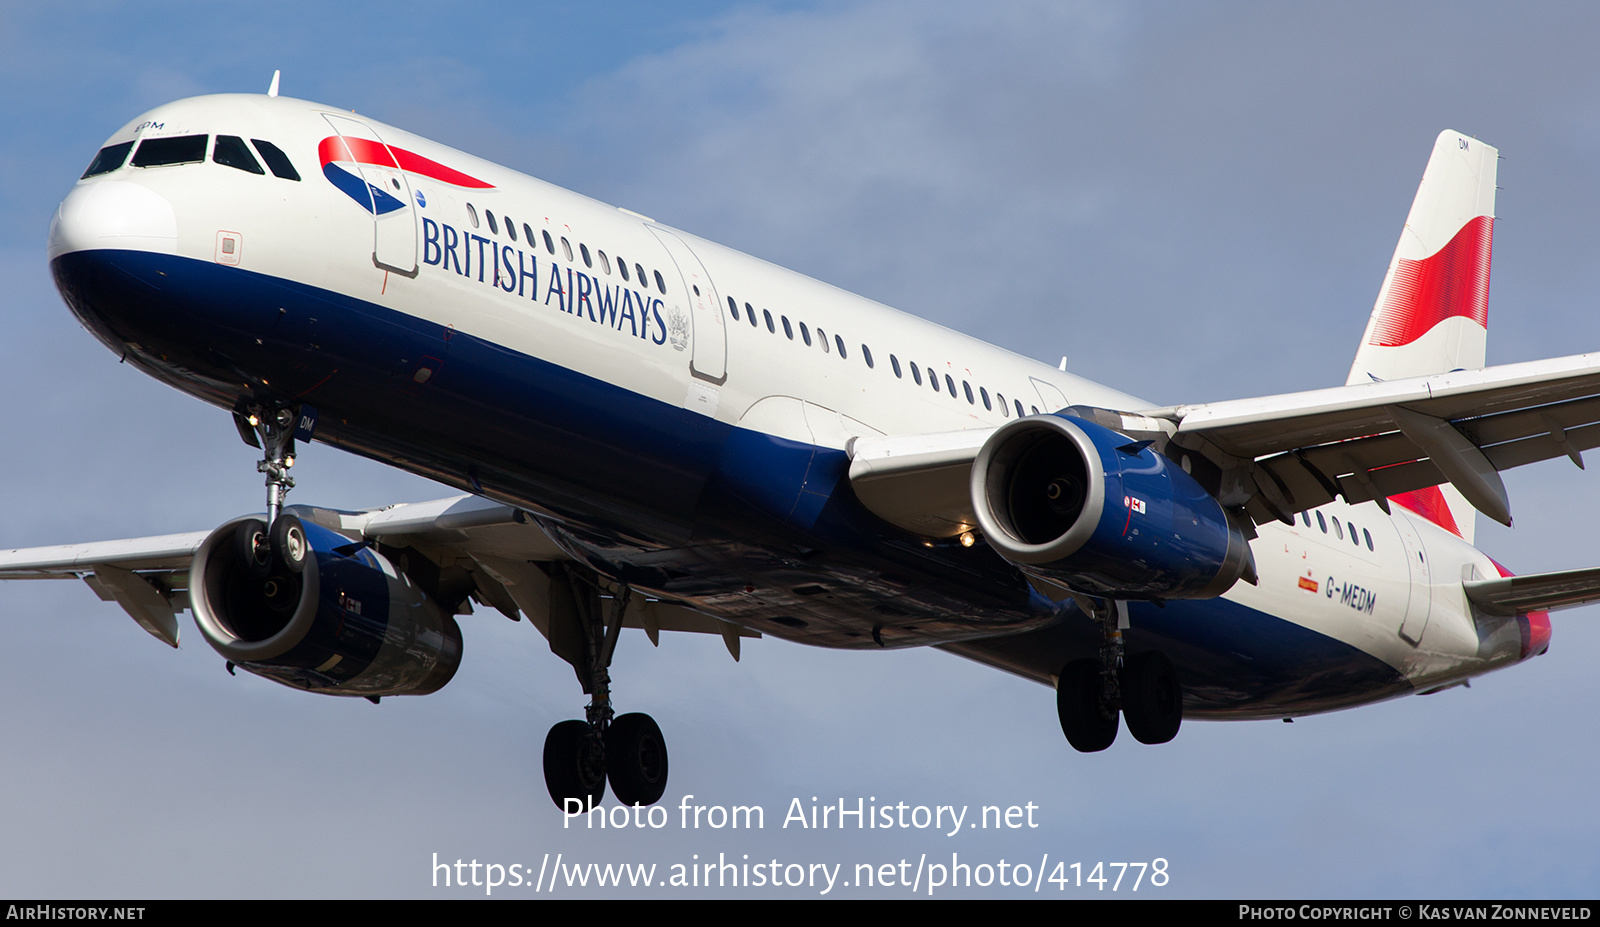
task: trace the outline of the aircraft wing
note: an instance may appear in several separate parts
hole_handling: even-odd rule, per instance
[[[1509,525],[1510,505],[1497,471],[1563,455],[1583,467],[1580,451],[1600,445],[1600,353],[1248,399],[1127,412],[1075,407],[1069,410],[1140,439],[1152,438],[1201,453],[1220,470],[1219,498],[1229,507],[1243,507],[1256,523],[1284,519],[1342,497],[1351,504],[1372,500],[1387,510],[1387,497],[1450,481],[1482,512]],[[888,521],[927,536],[954,536],[976,524],[968,483],[971,465],[992,428],[941,434],[857,438],[849,444],[851,485],[864,505]]]
[[[1586,568],[1575,570],[1467,581],[1463,585],[1467,598],[1480,610],[1487,614],[1506,617],[1574,607],[1600,601],[1600,568]]]
[[[1580,451],[1600,445],[1600,353],[1575,356],[1289,394],[1148,411],[1144,415],[1176,423],[1176,443],[1247,463],[1250,479],[1240,487],[1246,508],[1258,523],[1325,504],[1340,495],[1351,504],[1372,500],[1385,507],[1389,496],[1451,481],[1478,510],[1508,525],[1511,508],[1497,471],[1563,455],[1583,467]]]
[[[187,573],[190,560],[209,531],[144,538],[0,551],[0,579],[83,579],[103,601],[116,601],[145,631],[176,648],[179,635],[176,611],[187,606]]]
[[[356,512],[290,505],[285,511],[355,539],[373,542],[398,555],[423,557],[432,583],[451,587],[462,595],[464,613],[470,613],[467,597],[517,620],[524,615],[549,639],[549,576],[542,566],[570,559],[537,522],[519,509],[476,496],[460,496]],[[0,551],[0,579],[82,579],[103,601],[115,601],[146,631],[175,648],[179,639],[178,613],[188,608],[189,569],[192,558],[211,531]],[[677,604],[638,597],[630,601],[622,626],[645,629],[655,641],[660,630],[718,633],[737,658],[739,638],[761,635]]]

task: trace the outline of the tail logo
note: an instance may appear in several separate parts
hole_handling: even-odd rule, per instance
[[[1460,537],[1462,533],[1439,486],[1433,486],[1390,496],[1389,500],[1441,527]]]
[[[1397,259],[1391,284],[1373,326],[1369,344],[1383,346],[1400,346],[1412,343],[1446,319],[1452,317],[1467,318],[1486,329],[1492,243],[1492,217],[1481,215],[1469,220],[1439,252],[1421,260]]]

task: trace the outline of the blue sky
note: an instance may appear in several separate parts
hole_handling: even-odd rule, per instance
[[[1585,5],[1361,4],[477,4],[87,4],[0,4],[0,267],[4,312],[0,548],[203,529],[261,506],[261,480],[226,416],[127,369],[78,327],[55,294],[43,258],[50,214],[104,138],[146,108],[194,93],[260,91],[281,67],[284,93],[356,110],[834,283],[1159,402],[1205,401],[1341,383],[1436,133],[1454,127],[1502,149],[1489,360],[1498,364],[1600,348],[1596,151],[1600,77],[1589,63],[1597,15]],[[229,676],[190,625],[182,650],[168,651],[79,583],[12,583],[0,592],[0,895],[472,897],[431,886],[433,856],[538,866],[546,853],[571,861],[684,863],[718,856],[851,866],[911,859],[1114,861],[1167,859],[1173,880],[1145,896],[1592,897],[1600,819],[1594,794],[1595,610],[1558,613],[1550,654],[1460,690],[1285,723],[1189,724],[1173,744],[1076,755],[1061,739],[1049,691],[937,652],[835,653],[762,639],[735,665],[716,640],[625,635],[613,673],[618,698],[657,717],[668,737],[674,771],[665,803],[761,804],[769,816],[763,832],[564,830],[544,791],[538,758],[547,727],[582,710],[573,676],[530,627],[484,613],[466,619],[463,669],[440,694],[368,705]],[[1596,564],[1596,483],[1563,461],[1508,474],[1517,528],[1480,523],[1479,546],[1520,573]],[[805,832],[778,827],[791,799],[1036,806],[1040,827],[999,833]],[[353,508],[447,495],[431,483],[314,446],[301,455],[293,501]]]

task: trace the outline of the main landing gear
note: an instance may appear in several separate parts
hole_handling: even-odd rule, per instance
[[[1079,752],[1096,752],[1108,748],[1116,739],[1120,717],[1126,720],[1129,731],[1140,743],[1159,744],[1174,739],[1182,721],[1182,688],[1171,660],[1157,650],[1125,657],[1121,631],[1127,627],[1127,603],[1096,599],[1086,601],[1090,617],[1101,624],[1104,632],[1098,658],[1073,661],[1062,668],[1057,684],[1057,708],[1061,725],[1068,742]]]
[[[623,805],[651,805],[663,797],[668,777],[668,752],[659,727],[649,715],[638,712],[614,716],[609,689],[609,668],[632,590],[626,584],[615,587],[607,610],[596,578],[564,564],[551,575],[550,637],[552,650],[572,664],[586,693],[592,696],[583,720],[562,721],[551,729],[544,744],[543,765],[550,798],[565,812],[586,811],[600,803],[608,779],[614,796]]]

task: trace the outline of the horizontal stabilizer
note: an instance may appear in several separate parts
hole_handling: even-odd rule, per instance
[[[1600,601],[1600,566],[1575,570],[1467,581],[1462,584],[1467,597],[1484,614],[1506,617],[1573,607]]]

